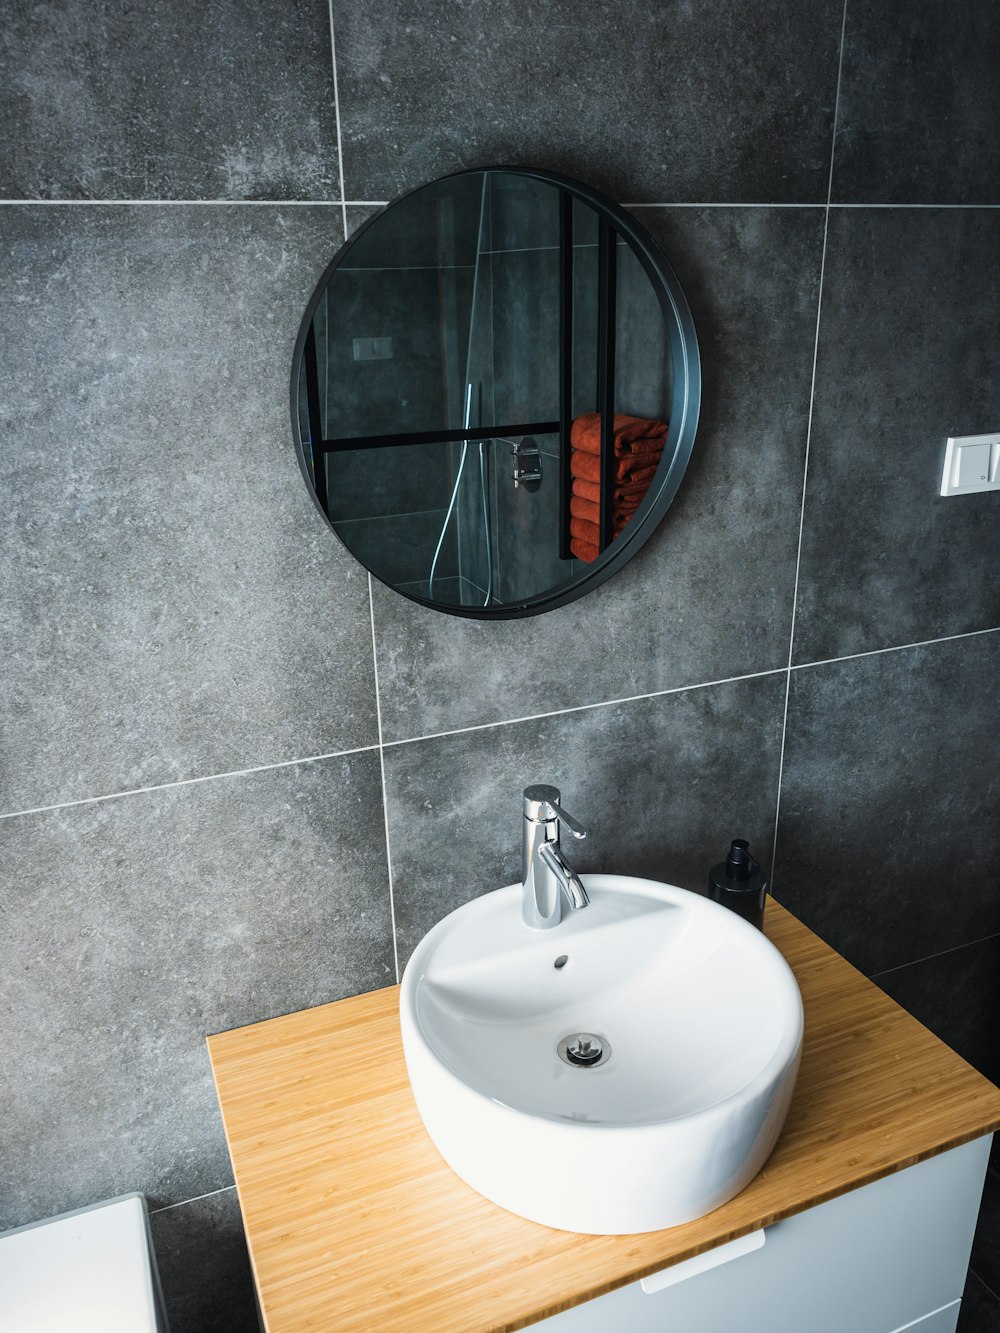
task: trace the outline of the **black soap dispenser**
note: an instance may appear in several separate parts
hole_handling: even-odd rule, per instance
[[[710,872],[708,896],[714,901],[732,910],[758,928],[762,930],[767,886],[762,877],[760,865],[749,852],[749,845],[747,839],[734,839],[732,843],[726,860],[714,866]]]

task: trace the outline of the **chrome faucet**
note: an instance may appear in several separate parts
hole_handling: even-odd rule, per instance
[[[565,860],[560,848],[560,823],[576,838],[583,839],[587,831],[562,809],[560,790],[550,785],[532,785],[523,791],[523,833],[522,856],[523,918],[525,924],[536,929],[546,929],[558,925],[562,918],[562,902],[563,894],[573,910],[588,906],[589,898],[579,877]]]

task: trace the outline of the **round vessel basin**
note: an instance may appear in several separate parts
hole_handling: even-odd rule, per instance
[[[549,930],[531,930],[521,919],[521,885],[513,885],[474,899],[438,923],[421,941],[407,965],[401,988],[401,1029],[409,1077],[421,1118],[443,1158],[472,1188],[509,1211],[551,1227],[594,1234],[626,1234],[681,1225],[711,1211],[741,1191],[764,1165],[784,1124],[798,1068],[803,1028],[802,1005],[796,982],[784,958],[759,931],[723,907],[682,888],[634,877],[596,874],[581,877],[592,902]]]

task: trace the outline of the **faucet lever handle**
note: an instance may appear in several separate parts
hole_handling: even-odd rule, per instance
[[[556,814],[561,824],[565,826],[575,839],[584,839],[587,835],[587,829],[566,812],[559,805],[556,809]]]
[[[546,821],[558,819],[577,840],[587,837],[587,830],[562,808],[560,790],[548,784],[536,784],[525,789],[523,793],[524,815],[526,819]]]

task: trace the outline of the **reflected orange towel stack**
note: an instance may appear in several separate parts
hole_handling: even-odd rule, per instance
[[[613,419],[613,460],[612,525],[613,537],[618,537],[638,509],[658,466],[667,434],[667,423],[617,413]],[[575,557],[589,563],[596,559],[600,551],[600,453],[601,421],[599,413],[586,413],[575,419],[571,428],[571,467],[572,481],[570,533],[570,550]]]

